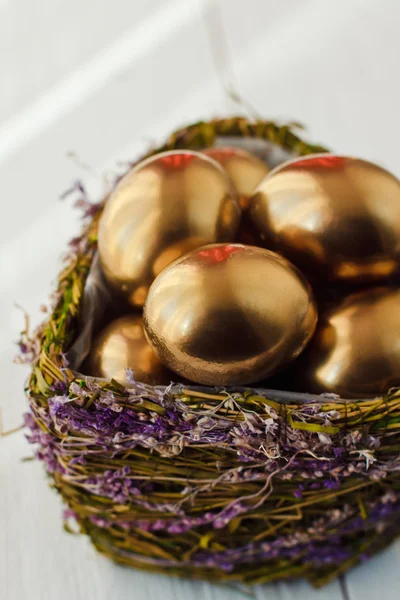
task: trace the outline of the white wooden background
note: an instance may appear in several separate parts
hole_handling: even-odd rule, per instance
[[[58,197],[74,179],[83,177],[92,191],[101,188],[103,174],[144,149],[148,143],[163,138],[171,129],[195,120],[235,112],[235,107],[223,92],[214,69],[204,17],[205,0],[0,0],[0,334],[1,411],[5,430],[18,426],[26,405],[22,391],[26,370],[11,363],[23,317],[13,304],[20,303],[37,322],[39,305],[46,299],[59,266],[58,257],[77,228],[77,217],[68,202],[60,203]],[[400,95],[399,38],[400,2],[392,0],[219,0],[237,84],[241,93],[265,116],[299,120],[308,125],[311,138],[344,152],[374,159],[400,175],[399,128]],[[32,453],[21,432],[0,440],[0,597],[5,600],[42,600],[52,597],[62,600],[182,599],[209,600],[239,598],[243,595],[204,583],[194,583],[122,569],[95,554],[86,539],[69,536],[61,529],[61,500],[48,488],[42,466],[20,460]],[[308,599],[344,600],[398,600],[400,583],[400,543],[362,567],[356,569],[343,580],[315,593],[304,583],[270,585],[253,591],[258,600]]]

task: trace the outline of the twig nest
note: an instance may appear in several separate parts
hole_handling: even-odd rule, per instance
[[[318,317],[311,289],[302,274],[288,261],[275,253],[260,248],[234,244],[215,244],[198,249],[177,260],[160,274],[151,286],[144,310],[144,326],[150,343],[162,362],[180,375],[195,382],[214,385],[245,384],[263,379],[300,354],[313,334]]]
[[[96,243],[99,213],[107,203],[85,208],[85,228],[71,244],[69,258],[60,275],[58,289],[46,321],[30,336],[26,327],[19,344],[24,362],[32,362],[32,371],[26,386],[31,410],[25,416],[27,438],[66,505],[66,530],[75,518],[74,530],[86,533],[98,551],[124,565],[194,578],[249,585],[303,577],[320,587],[389,544],[399,534],[400,512],[400,390],[391,391],[384,398],[352,400],[271,389],[271,379],[253,387],[233,386],[227,391],[214,388],[214,373],[209,373],[209,362],[217,358],[215,382],[243,376],[262,378],[265,364],[273,369],[298,352],[310,335],[315,321],[315,306],[304,278],[285,260],[264,250],[231,246],[210,246],[169,266],[154,283],[148,299],[150,335],[159,329],[160,355],[165,355],[172,339],[170,362],[211,379],[211,386],[178,385],[162,388],[132,383],[125,387],[114,380],[88,378],[71,359],[71,348],[86,348],[87,316],[95,295],[87,275],[96,275]],[[273,154],[321,152],[325,150],[301,140],[292,126],[240,117],[193,124],[171,135],[161,149],[209,147],[220,137],[239,136],[274,144]],[[128,279],[132,292],[143,287],[176,256],[185,251],[185,239],[203,234],[201,229],[192,230],[188,215],[198,212],[182,211],[189,223],[182,236],[158,237],[164,243],[150,251],[147,246],[162,220],[166,204],[155,201],[155,191],[138,199],[137,224],[143,220],[136,249],[143,260],[143,278]],[[387,366],[384,341],[389,330],[388,314],[393,320],[400,312],[394,300],[380,315],[382,333],[373,340],[367,321],[352,346],[351,337],[360,309],[352,308],[350,322],[341,315],[335,322],[339,333],[343,359],[373,341]],[[122,231],[112,240],[112,258],[124,253],[123,267],[132,259],[125,252],[128,238],[136,231],[117,202],[112,218]],[[139,380],[140,347],[130,364]],[[161,213],[144,211],[149,198]],[[209,219],[208,204],[205,200],[199,218]],[[305,202],[304,215],[311,231],[313,222]],[[154,190],[165,179],[153,172]],[[400,339],[395,319],[392,339]],[[292,366],[301,363],[308,348]]]

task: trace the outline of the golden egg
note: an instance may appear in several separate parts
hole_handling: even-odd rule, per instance
[[[263,379],[300,354],[314,332],[317,314],[312,292],[307,282],[300,272],[284,258],[265,249],[237,244],[212,244],[196,250],[178,259],[161,273],[151,285],[144,309],[144,326],[148,340],[163,363],[181,376],[198,383],[212,385],[246,384]]]
[[[247,208],[249,199],[256,187],[270,171],[268,165],[256,156],[242,149],[234,147],[213,147],[204,150],[204,153],[219,163],[226,170],[232,181],[238,194],[242,208]]]
[[[235,191],[227,174],[217,162],[199,153],[188,151],[170,151],[153,156],[134,167],[118,184],[107,202],[99,224],[98,247],[101,264],[107,280],[135,306],[143,306],[149,288],[154,278],[167,264],[188,251],[207,243],[233,240],[239,224],[241,211]]]
[[[400,239],[400,181],[378,165],[359,159],[323,154],[292,160],[277,168],[261,182],[250,201],[249,213],[251,220],[263,239],[263,245],[281,251],[296,264],[311,274],[337,281],[359,282],[382,281],[396,271],[399,263]]]
[[[147,341],[143,328],[143,323],[141,315],[127,315],[111,322],[97,337],[94,341],[88,363],[88,372],[93,376],[116,380],[122,383],[126,383],[126,369],[132,369],[136,381],[152,385],[168,385],[175,377],[162,364]]]
[[[299,379],[303,382],[304,388],[308,391],[337,393],[344,397],[365,397],[376,396],[385,392],[392,387],[400,385],[400,290],[380,287],[352,294],[321,317],[313,341],[296,366]]]

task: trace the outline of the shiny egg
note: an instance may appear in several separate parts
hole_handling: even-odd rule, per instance
[[[356,283],[383,282],[398,269],[400,254],[400,182],[396,177],[376,164],[360,159],[327,154],[321,154],[294,159],[276,168],[260,183],[250,201],[249,214],[251,221],[263,240],[263,245],[282,253],[310,275],[334,281]]]
[[[270,168],[266,163],[253,154],[245,150],[234,147],[214,147],[204,150],[205,154],[215,160],[226,170],[232,181],[238,194],[242,208],[247,208],[249,200],[256,187],[269,172]]]
[[[167,385],[174,379],[174,375],[169,372],[162,364],[147,341],[144,333],[142,315],[127,315],[116,319],[107,325],[94,340],[88,362],[88,371],[90,375],[107,379],[114,379],[121,383],[127,383],[126,370],[130,368],[133,372],[135,381],[153,385]]]
[[[116,290],[126,296],[132,306],[143,306],[151,282],[163,268],[176,258],[190,250],[208,243],[233,240],[239,225],[241,211],[233,184],[224,170],[217,162],[202,154],[186,150],[165,152],[153,156],[138,164],[121,179],[107,201],[99,223],[98,246],[100,260],[106,279]]]
[[[296,366],[298,380],[302,383],[302,388],[308,391],[337,393],[344,397],[373,397],[386,393],[391,387],[400,386],[400,290],[383,287],[379,287],[355,293],[347,297],[322,315],[312,342]]]
[[[150,288],[143,314],[145,331],[149,341],[163,364],[180,375],[194,382],[210,385],[248,384],[265,378],[300,354],[312,336],[316,325],[317,313],[311,289],[303,275],[283,257],[264,249],[236,244],[215,244],[200,248],[178,259],[159,274]]]

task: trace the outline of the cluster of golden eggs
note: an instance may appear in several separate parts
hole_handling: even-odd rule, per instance
[[[310,392],[334,392],[346,397],[375,396],[400,383],[400,289],[395,285],[400,262],[400,180],[376,164],[355,158],[326,154],[295,158],[271,170],[260,158],[239,148],[214,148],[198,152],[183,150],[160,153],[137,164],[119,182],[106,203],[98,229],[98,253],[104,274],[116,297],[123,295],[131,306],[129,313],[109,323],[94,341],[89,362],[91,375],[125,381],[127,368],[132,370],[137,381],[157,386],[179,381],[215,386],[259,384],[267,387],[270,376],[278,374],[282,386]]]

